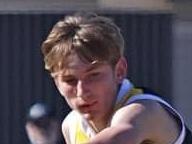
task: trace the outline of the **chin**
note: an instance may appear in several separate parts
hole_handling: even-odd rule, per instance
[[[93,115],[88,113],[83,113],[85,114],[82,114],[85,119],[88,120],[93,120],[94,118],[94,116]]]

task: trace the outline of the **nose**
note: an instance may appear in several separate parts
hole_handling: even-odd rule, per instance
[[[86,81],[79,80],[77,84],[76,90],[76,94],[78,98],[79,97],[85,100],[87,100],[89,97],[90,93],[88,83],[86,83]]]

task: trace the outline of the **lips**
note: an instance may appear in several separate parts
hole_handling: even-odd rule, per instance
[[[82,103],[77,106],[79,111],[82,113],[88,113],[96,109],[96,105],[97,103],[95,100],[94,102],[88,103]]]

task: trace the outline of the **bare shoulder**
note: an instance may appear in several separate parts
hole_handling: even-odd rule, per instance
[[[143,140],[148,140],[157,141],[157,142],[166,144],[167,143],[172,143],[177,138],[179,133],[179,129],[176,122],[173,118],[158,102],[151,100],[139,100],[123,107],[120,109],[113,115],[111,123],[112,126],[123,125],[121,124],[127,125],[127,124],[132,126],[134,130],[134,132],[141,136]]]
[[[164,111],[161,105],[158,103],[154,101],[150,100],[138,100],[121,108],[115,112],[113,116],[112,123],[115,123],[115,121],[125,121],[129,122],[133,120],[139,120],[141,119],[142,121],[147,120],[147,121],[149,120],[151,121],[152,119],[150,118],[156,118],[158,116],[162,117],[158,114],[162,114],[163,110]],[[151,119],[148,119],[149,118]]]

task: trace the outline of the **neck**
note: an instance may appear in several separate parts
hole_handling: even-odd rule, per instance
[[[89,122],[89,123],[95,132],[98,133],[99,132],[108,126],[108,123],[106,122],[100,122],[96,121],[98,122],[90,121]]]
[[[97,134],[99,132],[105,128],[109,126],[113,111],[109,112],[106,116],[105,114],[105,117],[101,119],[91,120],[88,121],[91,126],[95,131]]]
[[[109,114],[105,115],[105,117],[101,119],[92,120],[88,120],[89,123],[96,133],[100,132],[100,131],[109,126],[111,118],[113,114],[115,108],[116,98],[115,96],[114,99],[115,97],[113,104],[111,108],[111,111],[107,113]],[[116,96],[117,96],[118,93],[122,84],[119,84],[117,88],[117,91]]]

